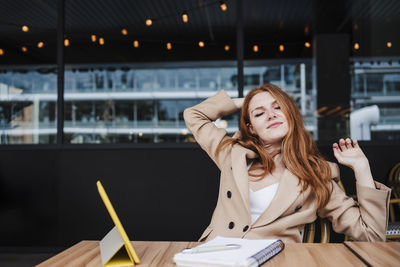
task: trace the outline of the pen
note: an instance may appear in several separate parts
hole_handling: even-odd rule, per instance
[[[225,245],[209,246],[197,247],[183,250],[182,253],[187,254],[201,253],[206,252],[210,252],[226,250],[238,249],[242,246],[238,244],[227,244]]]

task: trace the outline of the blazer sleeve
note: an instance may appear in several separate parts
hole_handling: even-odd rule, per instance
[[[227,135],[226,130],[215,126],[214,121],[221,117],[232,113],[238,109],[232,100],[224,90],[221,90],[215,95],[192,107],[185,109],[184,114],[184,118],[187,127],[194,136],[197,142],[207,153],[214,162],[215,162],[219,169],[221,169],[221,164],[226,156],[226,152],[222,151],[216,155],[217,148],[220,143],[227,138],[232,138]]]
[[[346,195],[336,183],[332,181],[333,188],[330,200],[324,208],[318,211],[318,215],[323,218],[327,217],[331,221],[334,231],[348,235],[352,239],[356,241],[386,241],[386,232],[388,220],[388,212],[391,189],[380,183],[375,182],[375,188],[371,188],[356,184],[358,203]],[[335,164],[336,169],[332,172],[336,174],[335,180],[340,178],[337,164]]]

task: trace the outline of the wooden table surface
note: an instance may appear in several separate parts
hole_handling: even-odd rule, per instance
[[[359,258],[341,243],[336,244],[300,243],[287,243],[283,251],[275,257],[263,265],[263,267],[274,266],[321,266],[325,267],[332,266],[365,266]],[[140,267],[151,266],[176,266],[172,260],[175,253],[177,253],[186,248],[196,246],[198,242],[166,242],[144,241],[134,241],[132,244],[141,261]],[[101,266],[99,241],[83,241],[79,243],[38,265],[39,267],[52,266]],[[390,262],[396,264],[392,266],[400,266],[400,243],[377,243],[353,242],[354,248],[374,250],[375,247],[380,248],[376,255],[368,255],[371,261],[373,266],[388,266],[383,258],[390,256]]]

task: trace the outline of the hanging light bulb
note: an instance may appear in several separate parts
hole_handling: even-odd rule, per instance
[[[230,50],[230,46],[229,45],[225,45],[224,48],[225,51],[229,51]]]
[[[22,46],[21,49],[24,53],[28,51],[27,47],[26,46]]]
[[[128,32],[125,28],[121,30],[121,33],[126,36],[128,33]]]
[[[152,24],[152,20],[151,19],[147,19],[145,23],[146,23],[146,26],[151,26]]]
[[[44,46],[44,42],[40,41],[42,42],[38,42],[37,46],[38,48],[42,48]]]
[[[189,22],[188,21],[188,17],[187,13],[183,13],[182,16],[182,21],[185,23]]]
[[[279,46],[279,51],[282,52],[286,49],[285,48],[283,44],[282,44],[280,45]]]
[[[359,50],[359,43],[354,43],[354,48],[355,50]]]
[[[167,50],[171,50],[172,49],[172,45],[169,41],[166,45]]]
[[[4,55],[4,50],[0,48],[0,56]]]
[[[200,46],[198,47],[204,47],[205,45],[206,44],[202,41],[199,41],[198,45]]]
[[[64,42],[64,46],[68,47],[70,44],[70,43],[69,39],[65,39]]]
[[[259,50],[259,49],[258,45],[254,45],[253,48],[253,52],[257,53]]]
[[[392,43],[390,42],[391,41],[387,42],[387,47],[390,48],[392,47]]]
[[[133,46],[136,48],[140,47],[139,46],[139,41],[138,40],[134,40],[133,42]]]
[[[311,47],[311,46],[310,42],[305,42],[304,46],[305,44],[305,48],[306,46],[307,48]]]
[[[222,0],[220,2],[220,7],[222,11],[226,11],[227,10],[227,6],[224,0],[223,2]]]
[[[100,45],[104,45],[105,42],[103,37],[100,37],[99,39],[99,43]]]
[[[24,25],[21,27],[23,32],[28,32],[29,31],[29,27],[25,25]]]
[[[92,34],[94,35],[91,35],[91,40],[92,42],[96,42],[97,38],[96,35]]]

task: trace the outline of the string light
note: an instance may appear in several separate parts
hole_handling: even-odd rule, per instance
[[[29,27],[25,25],[22,26],[22,31],[24,32],[28,32],[29,31]]]
[[[42,41],[38,43],[37,46],[38,48],[42,48],[44,45],[44,41],[43,43]]]
[[[152,20],[151,19],[147,19],[145,23],[146,23],[146,26],[151,26],[152,24]]]
[[[135,40],[133,42],[133,46],[136,48],[140,47],[139,46],[139,41]]]
[[[100,37],[99,39],[99,43],[100,45],[104,45],[105,41],[104,42],[104,38]]]
[[[172,45],[169,41],[166,45],[167,50],[171,50],[172,49]]]
[[[311,47],[311,46],[310,42],[305,42],[304,46],[305,44],[305,48],[306,46],[307,48]]]
[[[24,53],[28,51],[27,47],[26,46],[22,46],[21,49]]]
[[[188,17],[187,13],[183,13],[182,16],[182,21],[185,23],[189,22],[188,21]]]
[[[128,32],[125,28],[121,30],[121,33],[126,36],[128,33]]]
[[[259,50],[259,49],[258,45],[254,45],[253,48],[253,52],[257,53]]]
[[[225,45],[224,48],[225,51],[229,51],[230,50],[230,46],[229,45]]]
[[[306,25],[304,29],[304,32],[307,36],[309,34],[310,30],[308,25]]]
[[[391,41],[387,42],[387,47],[390,48],[392,47],[392,43],[390,42]]]
[[[96,35],[92,34],[94,35],[91,35],[91,40],[92,42],[96,42],[97,38]]]
[[[67,47],[70,45],[70,41],[67,39],[65,39],[64,42],[64,46]]]
[[[227,10],[227,6],[225,2],[224,1],[220,1],[220,7],[222,11],[226,11]]]
[[[0,48],[0,56],[4,55],[4,50]]]
[[[200,46],[198,47],[204,47],[205,45],[206,44],[202,41],[199,41],[198,45]]]
[[[285,48],[283,44],[282,44],[280,45],[279,46],[279,51],[282,52],[286,49]]]
[[[357,50],[359,49],[359,43],[354,43],[354,49]]]

